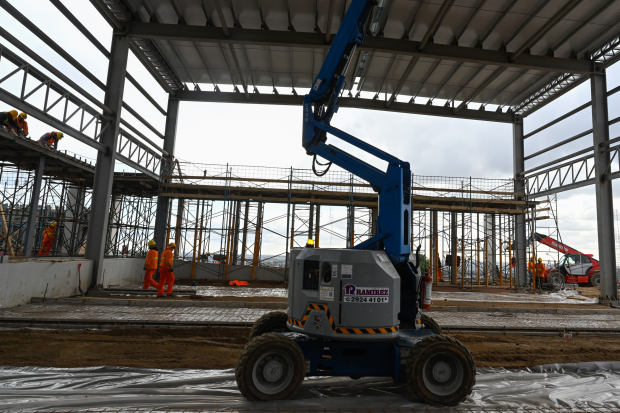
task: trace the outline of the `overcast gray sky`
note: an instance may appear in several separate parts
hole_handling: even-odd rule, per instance
[[[420,175],[451,176],[486,178],[512,178],[512,126],[505,124],[342,108],[334,118],[333,125],[411,163],[413,173]],[[311,161],[301,146],[301,108],[296,107],[182,102],[177,139],[176,156],[189,162],[311,168]],[[48,0],[8,0],[104,83],[107,71],[107,59],[77,31]],[[558,195],[559,228],[564,242],[584,252],[598,255],[596,229],[595,190],[590,186]],[[0,8],[2,26],[103,102],[104,93]],[[528,154],[591,128],[591,111],[587,109],[527,140],[525,146]],[[590,86],[587,82],[525,119],[526,133],[590,100]],[[61,0],[86,25],[105,47],[109,48],[112,29],[87,0]],[[124,100],[162,132],[166,119],[127,81]],[[130,51],[128,70],[165,109],[168,96]],[[552,160],[592,145],[592,136],[588,136],[527,162],[526,169]],[[61,148],[95,159],[94,150],[69,137],[61,142]],[[30,135],[37,137],[51,129],[30,117]],[[618,66],[608,70],[608,89],[620,85],[620,73]],[[156,142],[162,142],[126,112],[122,117]],[[609,98],[609,118],[619,116],[618,95]],[[0,61],[0,78],[14,69],[5,61]],[[3,87],[14,91],[19,85],[17,79],[3,83]],[[620,124],[611,126],[610,137],[620,136]],[[0,39],[3,45],[17,51],[6,39]],[[131,170],[120,163],[116,170]],[[618,186],[614,182],[614,191],[618,195]],[[539,222],[540,227],[552,222]]]

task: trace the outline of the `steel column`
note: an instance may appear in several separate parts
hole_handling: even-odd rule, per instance
[[[319,248],[320,234],[320,204],[319,204],[317,205],[316,206],[316,210],[315,231],[315,235],[314,233],[315,239],[315,248]]]
[[[308,239],[310,239],[314,240],[314,204],[310,204],[309,209],[308,233]]]
[[[88,240],[86,245],[85,258],[93,260],[93,276],[91,282],[91,286],[101,283],[103,267],[102,262],[104,255],[106,238],[108,227],[109,214],[120,121],[122,106],[122,101],[128,56],[129,44],[129,39],[126,34],[114,33],[112,37],[111,54],[109,63],[104,104],[114,111],[109,127],[104,130],[100,139],[101,144],[108,147],[107,153],[99,151],[97,155],[97,160],[95,172],[88,233]]]
[[[513,125],[513,169],[515,184],[514,191],[518,193],[526,193],[525,188],[525,181],[520,174],[525,171],[524,148],[524,126],[522,118],[518,118]],[[526,255],[526,223],[524,214],[516,215],[514,239],[515,238],[516,257],[515,274],[517,288],[526,284],[526,273],[527,264]],[[526,198],[518,196],[516,199],[522,201]]]
[[[438,282],[438,276],[439,262],[438,258],[439,254],[438,247],[438,210],[433,210],[430,212],[431,216],[431,260],[432,276],[436,286]]]
[[[601,145],[609,140],[606,74],[604,69],[591,77],[592,115],[595,170],[595,179],[597,211],[598,244],[599,252],[601,284],[600,289],[600,299],[618,300],[618,287],[616,281],[616,267],[613,210],[613,204],[612,181],[604,181],[604,176],[610,161],[610,152],[605,152]]]
[[[451,263],[451,271],[450,284],[457,284],[457,269],[458,265],[457,258],[458,254],[457,237],[457,215],[454,211],[450,213],[451,235],[451,247],[450,249],[452,262]]]
[[[181,234],[183,230],[183,225],[185,210],[184,205],[185,207],[184,199],[180,197],[177,201],[177,213],[175,231],[175,243],[176,247],[174,251],[174,259],[178,259],[179,255],[180,246],[182,241]]]
[[[244,221],[243,226],[242,243],[240,265],[246,265],[246,259],[247,239],[248,226],[249,218],[248,220],[249,214],[249,205],[250,205],[249,201],[245,201]]]
[[[24,251],[24,256],[31,256],[34,243],[34,237],[37,224],[38,209],[42,183],[42,181],[46,157],[41,155],[35,169],[35,175],[30,204],[28,220],[26,230],[26,237]]]
[[[174,153],[180,101],[169,95],[165,130],[165,134],[163,147],[168,154],[168,158],[162,159],[160,172],[161,182],[165,183],[169,181],[163,176],[169,176],[172,172],[172,162]],[[166,232],[169,218],[168,213],[170,198],[159,196],[157,202],[157,208],[154,235],[154,239],[161,252],[165,246],[166,238]]]

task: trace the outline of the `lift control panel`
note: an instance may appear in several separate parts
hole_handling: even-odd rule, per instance
[[[304,260],[303,277],[303,290],[313,290],[317,291],[319,288],[319,267],[320,261],[312,260]]]

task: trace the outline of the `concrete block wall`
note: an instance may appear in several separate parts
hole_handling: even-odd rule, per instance
[[[130,285],[139,285],[143,284],[144,274],[143,268],[144,264],[144,258],[105,258],[103,264],[103,283],[104,287]]]
[[[82,289],[86,290],[90,285],[93,268],[92,261],[83,259],[30,259],[17,262],[0,262],[0,306],[12,306],[29,303],[32,297],[60,298],[78,295],[78,265],[82,264],[81,271]],[[104,287],[142,284],[144,273],[143,269],[144,258],[110,258],[104,259],[103,268],[104,272],[103,281]],[[216,280],[224,278],[224,266],[220,264],[202,263],[196,263],[195,279],[205,279]],[[255,274],[255,279],[260,280],[284,281],[284,269],[270,269],[258,267]],[[229,280],[240,280],[251,281],[252,266],[244,266],[232,265],[229,269]],[[177,260],[175,264],[175,278],[180,279],[191,279],[191,262]]]
[[[89,285],[93,269],[92,260],[30,260],[23,262],[5,262],[0,265],[0,306],[13,306],[30,302],[32,297],[41,297],[45,296],[51,298],[64,297],[79,294],[78,285],[78,264],[82,264],[81,269],[82,287],[84,291]],[[47,294],[45,292],[47,286]]]
[[[25,261],[0,263],[0,306],[12,306],[29,303],[32,297],[40,297],[57,298],[78,295],[78,265],[82,263],[81,270],[82,289],[85,291],[90,286],[93,268],[92,261],[83,259],[64,260],[52,259],[32,259]],[[144,259],[126,259],[105,259],[103,266],[105,271],[104,282],[105,287],[113,285],[132,285],[142,284]]]

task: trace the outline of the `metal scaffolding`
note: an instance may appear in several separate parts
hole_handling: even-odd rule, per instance
[[[7,169],[2,171],[2,252],[13,255],[36,253],[42,228],[52,217],[61,225],[53,247],[53,254],[80,254],[86,244],[85,255],[94,261],[93,285],[101,282],[101,261],[104,256],[135,256],[143,253],[141,242],[152,236],[160,246],[172,236],[184,247],[178,254],[201,258],[206,250],[224,258],[224,273],[251,258],[254,266],[273,265],[311,235],[324,244],[326,233],[351,248],[375,231],[377,196],[367,184],[345,172],[329,175],[333,182],[314,177],[310,171],[289,168],[247,169],[222,165],[183,171],[183,182],[174,177],[173,164],[180,101],[301,105],[303,90],[308,88],[322,59],[334,36],[322,22],[333,21],[318,6],[309,16],[316,26],[301,27],[280,4],[223,4],[219,13],[233,16],[233,21],[217,18],[198,0],[164,1],[156,14],[146,2],[91,0],[91,4],[114,30],[110,49],[65,7],[55,7],[109,62],[105,84],[8,1],[1,0],[0,7],[88,82],[88,86],[76,83],[1,26],[0,63],[7,74],[0,81],[0,100],[98,151],[94,169],[62,157],[58,152],[43,152],[33,143],[4,137],[0,160]],[[508,123],[513,125],[513,179],[508,197],[480,198],[473,182],[454,177],[441,197],[433,190],[416,194],[417,238],[427,238],[431,272],[437,277],[440,250],[448,243],[452,256],[456,257],[459,238],[463,252],[480,250],[502,260],[498,271],[485,265],[485,281],[503,283],[505,240],[514,245],[516,281],[525,283],[529,232],[535,227],[535,210],[526,221],[532,200],[588,185],[595,185],[599,258],[601,265],[601,299],[618,301],[612,181],[620,177],[620,138],[609,138],[609,127],[620,119],[609,119],[607,102],[620,88],[607,89],[606,69],[620,59],[620,36],[614,28],[620,9],[592,2],[566,2],[548,18],[548,10],[538,7],[525,13],[507,13],[513,5],[529,11],[527,0],[515,0],[500,16],[466,13],[449,2],[436,13],[417,13],[418,2],[404,2],[402,13],[385,13],[350,58],[351,68],[346,79],[350,91],[339,100],[339,106]],[[591,100],[526,134],[523,119],[588,80],[591,87]],[[524,141],[585,109],[591,110],[592,126],[533,154],[525,155]],[[129,48],[170,97],[165,111],[127,70]],[[166,120],[162,134],[123,100],[126,78]],[[591,135],[592,146],[526,170],[525,161]],[[133,186],[115,187],[114,167],[117,160],[141,172]],[[64,177],[63,167],[88,175],[87,183]],[[257,30],[254,17],[264,12],[273,16]],[[127,112],[143,126],[144,134],[122,118]],[[311,55],[312,62],[301,58],[293,71],[293,53]],[[522,23],[537,18],[547,21],[541,28]],[[105,91],[103,102],[86,91],[91,89]],[[492,246],[477,247],[483,240],[488,244],[488,231],[494,232]],[[188,21],[180,10],[200,10]],[[249,45],[255,51],[241,59],[237,55]],[[257,76],[255,69],[267,61],[269,69]],[[385,59],[372,59],[379,53],[391,62],[385,71]],[[276,47],[284,52],[281,58],[270,53]],[[482,37],[463,35],[468,32],[483,33]],[[215,71],[213,61],[226,63]],[[144,191],[150,184],[160,191]],[[162,148],[153,142],[163,138]]]

